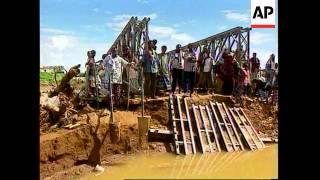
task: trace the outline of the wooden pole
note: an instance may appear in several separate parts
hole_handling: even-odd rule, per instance
[[[128,87],[127,92],[128,90],[127,95],[127,112],[129,109],[129,104],[130,90],[130,80],[131,82],[130,77],[130,65],[128,69],[127,67],[128,71],[127,70],[128,83]]]
[[[95,60],[93,57],[93,69],[94,73],[93,71],[95,84],[95,89],[96,93],[95,91],[96,97],[96,102],[97,108],[99,108],[99,104],[98,89],[96,79],[96,67]]]
[[[86,74],[85,89],[85,96],[88,97],[89,87],[89,67],[87,64],[86,70]]]
[[[141,69],[142,85],[141,84],[142,88],[141,86],[142,94],[141,98],[142,104],[142,117],[144,117],[144,78],[143,73],[144,69],[142,65]],[[149,38],[148,35],[148,22],[146,23],[145,38],[145,46],[147,49],[145,50],[144,48],[144,51],[149,52],[148,45]]]
[[[144,83],[143,70],[143,66],[141,66],[141,75],[142,79],[141,84],[141,94],[142,108],[142,117],[144,117]]]
[[[112,81],[113,73],[111,72],[109,72],[109,81],[110,95],[110,109],[111,113],[110,117],[110,121],[112,124],[114,119],[113,116],[113,102],[112,97],[113,99],[112,87],[113,89]]]

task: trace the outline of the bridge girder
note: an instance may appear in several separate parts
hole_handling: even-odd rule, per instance
[[[116,46],[118,55],[122,56],[123,54],[123,45],[124,45],[128,46],[130,51],[135,55],[138,57],[141,57],[143,53],[144,47],[144,40],[149,37],[148,34],[148,23],[150,20],[150,18],[145,17],[141,20],[138,20],[138,18],[132,16],[117,38],[107,52],[109,55],[111,52],[111,48]]]
[[[251,28],[236,27],[220,33],[214,35],[189,44],[191,45],[194,50],[196,50],[199,48],[207,47],[212,57],[216,60],[220,57],[222,53],[224,48],[226,48],[230,50],[231,51],[235,51],[242,52],[235,56],[235,57],[237,61],[247,61],[249,60],[250,52],[250,43],[249,45],[250,32]],[[175,50],[174,50],[167,52],[168,56],[168,57],[173,58]],[[187,49],[187,45],[186,45],[181,48],[182,50],[186,50]]]

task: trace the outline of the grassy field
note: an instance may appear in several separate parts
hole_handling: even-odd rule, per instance
[[[40,82],[43,83],[55,83],[54,77],[54,73],[42,72],[40,72]],[[57,75],[57,81],[59,82],[62,78],[64,75],[65,74],[59,73]]]

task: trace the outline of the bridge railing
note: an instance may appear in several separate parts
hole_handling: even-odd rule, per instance
[[[199,52],[206,46],[214,60],[218,60],[225,48],[231,51],[236,52],[235,59],[240,62],[244,62],[249,60],[250,50],[250,32],[251,28],[236,27],[220,33],[219,33],[192,43],[190,43],[194,50]],[[136,17],[131,17],[130,19],[119,35],[110,48],[107,52],[109,55],[111,52],[111,48],[115,47],[117,51],[117,54],[127,60],[129,59],[127,56],[129,50],[132,55],[138,59],[139,64],[141,62],[144,50],[144,42],[149,39],[148,24],[151,18],[144,17],[141,21]],[[129,97],[129,93],[127,92],[134,91],[140,94],[140,90],[144,87],[142,87],[142,79],[141,66],[138,66],[134,69],[124,68],[122,76],[123,82],[123,94]],[[175,50],[172,50],[167,53],[169,59],[174,58],[174,54]],[[188,45],[182,46],[182,50],[186,50]],[[110,87],[107,85],[102,83],[102,87]],[[128,86],[130,83],[131,85],[134,80],[135,85]],[[127,72],[130,70],[132,73]],[[134,74],[134,77],[131,75]]]
[[[251,28],[236,27],[225,31],[206,38],[199,40],[195,42],[189,43],[192,47],[194,51],[198,51],[199,52],[204,46],[205,48],[206,46],[214,60],[218,60],[221,56],[224,49],[228,49],[231,53],[232,51],[237,53],[235,57],[236,60],[240,62],[241,61],[247,61],[249,60],[250,50],[250,43],[249,45],[250,39],[250,32]],[[173,58],[175,50],[172,50],[168,52],[167,51],[168,57]],[[181,48],[183,50],[187,49],[187,45],[186,45]]]

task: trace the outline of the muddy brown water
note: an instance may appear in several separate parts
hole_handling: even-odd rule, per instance
[[[144,154],[130,157],[129,159],[121,163],[112,165],[105,166],[105,171],[102,173],[91,173],[80,179],[87,180],[102,180],[106,179],[113,180],[129,179],[164,178],[170,179],[195,178],[202,178],[225,179],[233,178],[242,179],[251,179],[255,178],[262,179],[278,179],[278,144],[269,144],[266,148],[256,151],[246,151],[229,153],[225,152],[217,153],[190,155],[185,156],[183,155],[178,156],[170,153]]]

